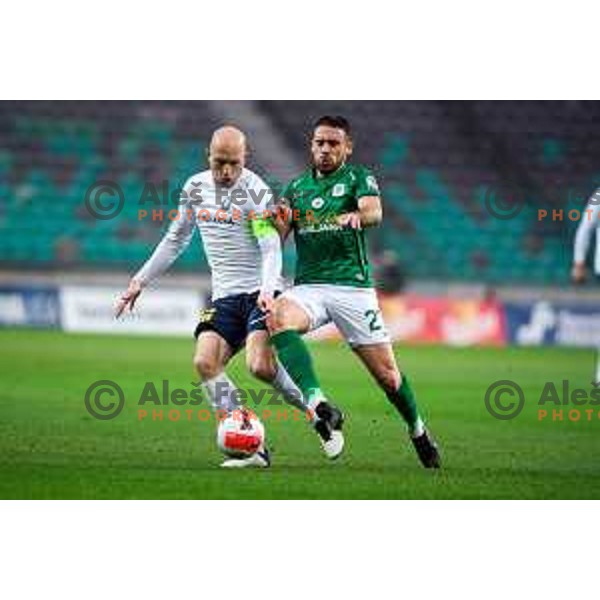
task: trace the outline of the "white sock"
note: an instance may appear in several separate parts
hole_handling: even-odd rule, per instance
[[[319,420],[316,410],[318,406],[321,402],[327,402],[327,399],[323,393],[320,389],[314,389],[311,394],[309,399],[307,403],[309,412],[312,416],[312,424]]]
[[[420,417],[418,417],[417,421],[414,426],[410,432],[410,437],[415,438],[419,437],[425,432],[425,428],[424,423]]]
[[[312,408],[305,398],[300,390],[296,385],[281,363],[277,362],[277,372],[271,384],[276,390],[282,393],[287,403],[299,409],[304,413],[310,410],[312,415],[313,423],[317,418]]]
[[[309,409],[314,411],[318,405],[322,402],[327,400],[326,398],[320,389],[316,390],[313,390],[309,399],[307,403]]]
[[[234,393],[239,389],[229,378],[224,371],[215,377],[204,381],[203,384],[208,393],[213,409],[226,411],[228,414],[242,407],[237,402]]]

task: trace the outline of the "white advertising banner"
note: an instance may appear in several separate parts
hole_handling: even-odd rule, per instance
[[[203,306],[203,300],[200,294],[188,289],[145,290],[138,300],[133,313],[129,313],[117,320],[114,312],[117,299],[123,290],[119,288],[101,287],[65,286],[60,289],[62,326],[65,331],[84,332],[96,332],[120,334],[163,334],[191,336],[198,321],[198,312]]]

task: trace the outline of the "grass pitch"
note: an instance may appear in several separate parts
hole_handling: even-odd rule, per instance
[[[321,454],[317,437],[306,423],[273,417],[265,421],[274,460],[272,470],[226,471],[217,468],[221,458],[214,443],[215,423],[198,421],[196,412],[206,406],[138,406],[138,401],[146,382],[153,382],[161,393],[162,379],[169,379],[171,389],[191,390],[196,377],[191,367],[192,341],[184,339],[70,335],[50,331],[1,330],[0,339],[0,498],[275,498],[385,498],[600,498],[600,407],[581,406],[582,418],[577,422],[568,421],[569,406],[537,406],[545,381],[555,381],[560,393],[563,379],[589,392],[594,352],[551,348],[521,349],[454,349],[438,347],[395,347],[401,366],[409,373],[424,413],[443,451],[444,470],[429,473],[420,467],[399,418],[347,348],[335,343],[310,346],[325,389],[347,414],[346,451],[337,462],[330,462]],[[524,411],[514,420],[500,421],[491,417],[483,404],[487,386],[501,378],[519,382],[526,396]],[[93,382],[104,379],[116,381],[126,394],[125,408],[116,419],[103,421],[95,419],[84,408],[85,391]],[[242,387],[257,389],[262,387],[247,374],[240,355],[229,370]],[[563,421],[538,420],[538,408],[563,409]],[[139,419],[138,409],[163,409],[163,420]],[[169,421],[168,410],[179,409],[180,421]],[[595,409],[589,422],[585,409]],[[274,412],[286,408],[261,406]],[[192,410],[191,421],[184,411]]]

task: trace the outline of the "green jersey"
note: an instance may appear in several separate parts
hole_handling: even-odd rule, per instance
[[[289,183],[281,195],[292,210],[291,221],[295,239],[297,254],[295,284],[331,284],[365,288],[373,287],[371,268],[368,262],[365,231],[342,227],[336,223],[335,216],[358,210],[358,199],[364,196],[380,196],[376,178],[363,166],[345,164],[329,175],[320,176],[311,168]]]

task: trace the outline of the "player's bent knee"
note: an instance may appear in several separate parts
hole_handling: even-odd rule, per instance
[[[262,359],[249,360],[247,365],[248,369],[253,376],[262,381],[269,382],[275,378],[275,368],[273,364],[270,360]]]
[[[222,365],[220,365],[218,361],[211,357],[197,353],[194,358],[194,366],[197,372],[203,380],[211,379],[217,376],[223,369]]]

